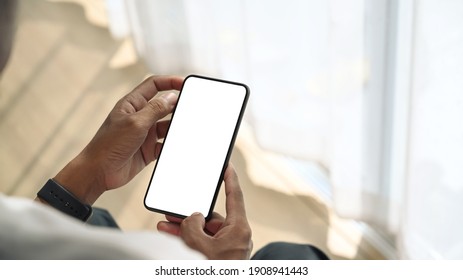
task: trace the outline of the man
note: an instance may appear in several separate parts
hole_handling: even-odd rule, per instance
[[[205,256],[210,259],[248,259],[252,248],[251,233],[245,214],[243,197],[235,171],[231,165],[227,169],[224,180],[226,192],[227,219],[216,213],[207,224],[201,214],[192,215],[181,222],[173,218],[158,224],[158,230],[179,236],[189,247],[203,254],[194,252],[177,239],[158,233],[127,233],[117,230],[88,226],[76,219],[57,213],[43,198],[36,198],[41,204],[1,196],[0,210],[1,224],[0,252],[6,258],[38,258],[63,259],[110,258],[122,259],[129,258],[201,258]],[[84,205],[92,205],[105,191],[121,187],[127,183],[159,154],[160,145],[157,141],[165,137],[168,122],[160,120],[172,111],[176,101],[175,93],[162,94],[166,90],[179,90],[183,81],[182,77],[164,76],[148,78],[118,102],[89,144],[52,179]],[[203,228],[207,229],[213,236],[206,234]]]
[[[69,215],[64,215],[47,205],[47,201],[41,198],[35,198],[39,203],[22,199],[0,196],[0,254],[3,258],[16,259],[124,259],[132,258],[175,259],[249,259],[252,248],[251,231],[247,220],[242,192],[233,166],[229,164],[224,177],[226,197],[226,218],[216,213],[207,223],[201,214],[194,214],[183,220],[167,216],[167,221],[158,223],[158,230],[181,238],[174,238],[161,233],[149,232],[124,232],[114,229],[90,226]],[[54,183],[68,192],[70,196],[84,205],[92,205],[105,191],[119,188],[128,182],[146,166],[158,156],[161,145],[158,141],[165,137],[168,121],[159,121],[172,111],[177,99],[175,94],[161,92],[168,90],[180,90],[184,78],[172,76],[153,76],[144,81],[117,103],[93,138],[86,147],[53,178]],[[277,243],[256,254],[262,258],[305,258],[306,253],[315,254],[311,258],[326,258],[318,249],[300,245]],[[299,250],[303,255],[297,256]]]
[[[92,205],[104,192],[124,186],[160,154],[161,141],[167,132],[168,122],[160,120],[173,111],[177,98],[176,94],[163,91],[180,90],[184,78],[173,76],[151,76],[121,99],[117,103],[93,138],[86,147],[53,178],[48,181],[42,189],[38,189],[38,197],[33,201],[0,195],[0,258],[7,259],[207,259],[249,259],[252,250],[251,231],[246,215],[243,197],[238,178],[232,164],[228,166],[224,177],[226,197],[226,218],[214,212],[212,219],[206,222],[202,215],[196,213],[182,220],[170,216],[156,226],[160,232],[124,232],[113,228],[116,224],[107,212],[95,208],[93,216],[87,221]],[[319,250],[311,246],[281,243],[274,243],[257,253],[253,258],[268,259],[296,258],[311,259],[327,258]],[[15,1],[0,1],[0,38],[4,38],[0,52],[1,71],[6,63],[11,48]],[[96,227],[91,224],[107,225],[107,227]]]

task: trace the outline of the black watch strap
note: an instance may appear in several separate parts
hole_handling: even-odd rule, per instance
[[[46,202],[51,206],[62,212],[67,214],[80,220],[85,221],[91,216],[92,210],[91,206],[83,203],[67,190],[59,184],[52,179],[49,179],[47,182],[37,194],[40,199]]]

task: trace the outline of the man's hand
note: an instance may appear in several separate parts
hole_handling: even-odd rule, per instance
[[[58,173],[54,179],[72,193],[84,203],[93,204],[100,195],[107,190],[114,189],[126,184],[147,165],[158,157],[162,144],[158,141],[166,136],[165,135],[170,121],[159,121],[173,111],[178,96],[174,93],[159,93],[166,90],[180,90],[184,79],[180,77],[166,76],[154,76],[148,78],[118,102],[108,116],[93,138],[80,154]]]
[[[233,166],[229,164],[225,173],[224,177],[226,197],[226,219],[217,213],[214,213],[212,218],[207,223],[201,213],[195,213],[183,220],[170,216],[166,216],[168,221],[159,222],[157,226],[158,230],[178,236],[183,239],[188,246],[202,253],[210,259],[249,259],[252,249],[251,230],[246,217],[244,201],[238,178]]]

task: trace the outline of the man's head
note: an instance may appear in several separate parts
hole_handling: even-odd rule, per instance
[[[17,0],[1,0],[0,3],[0,73],[2,72],[7,62],[10,55],[14,35],[15,27],[15,17],[17,4]]]

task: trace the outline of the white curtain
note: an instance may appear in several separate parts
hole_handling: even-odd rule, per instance
[[[416,2],[415,11],[413,70],[411,80],[411,115],[406,187],[403,227],[401,229],[401,245],[407,258],[463,259],[463,78],[463,1],[438,1],[426,0]]]
[[[410,1],[386,0],[376,1],[346,0],[312,1],[302,0],[283,1],[229,0],[215,1],[107,0],[112,33],[117,37],[132,36],[139,55],[154,73],[197,73],[245,82],[251,87],[251,98],[246,120],[252,125],[260,145],[288,156],[317,162],[327,170],[333,191],[333,206],[342,215],[381,226],[384,230],[397,235],[401,258],[463,258],[463,227],[459,215],[463,210],[463,174],[458,174],[458,168],[463,166],[463,127],[458,120],[463,120],[463,83],[457,77],[462,74],[463,24],[463,1]]]

